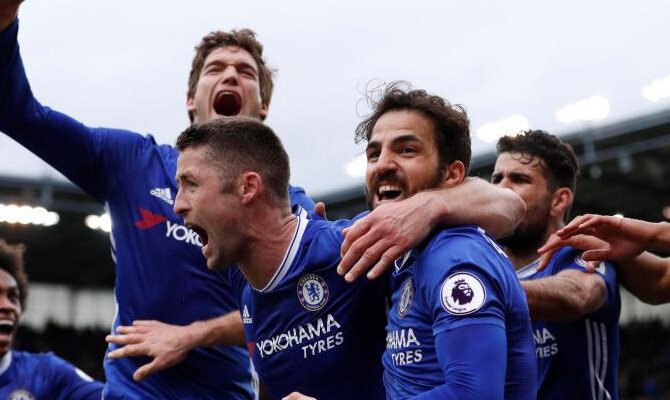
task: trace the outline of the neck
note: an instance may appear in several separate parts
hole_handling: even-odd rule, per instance
[[[513,249],[506,246],[504,250],[516,270],[523,268],[538,259],[539,255],[537,251],[549,238],[554,233],[564,226],[562,219],[557,221],[550,221],[544,233],[540,239],[532,243],[528,243],[528,246],[521,246]]]
[[[266,287],[275,275],[292,241],[297,225],[297,218],[288,207],[282,208],[269,207],[261,212],[253,212],[254,218],[249,218],[248,234],[245,239],[246,245],[238,265],[247,280],[254,289],[260,290]]]

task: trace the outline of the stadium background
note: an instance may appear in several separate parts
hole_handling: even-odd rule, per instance
[[[498,136],[528,126],[556,133],[575,147],[583,167],[572,215],[588,212],[616,214],[653,221],[670,220],[670,75],[670,53],[661,50],[670,33],[668,1],[626,2],[567,0],[550,6],[529,0],[506,2],[418,1],[408,8],[405,2],[324,1],[316,3],[288,0],[280,4],[260,1],[234,7],[219,0],[201,0],[196,7],[189,3],[165,5],[158,1],[103,0],[93,3],[82,0],[29,0],[22,5],[20,41],[28,75],[38,99],[87,123],[155,133],[159,142],[170,142],[187,123],[182,99],[193,45],[209,30],[242,26],[254,27],[265,45],[269,62],[280,71],[268,122],[282,137],[292,158],[293,182],[307,188],[310,195],[326,202],[330,219],[351,216],[364,208],[360,174],[360,148],[352,144],[352,132],[362,113],[361,94],[371,76],[386,80],[403,79],[467,105],[473,124],[473,174],[487,179],[494,162],[492,144]],[[114,315],[114,270],[109,251],[109,234],[85,225],[107,228],[103,208],[7,138],[0,134],[0,238],[28,244],[27,260],[32,286],[16,347],[34,351],[54,351],[101,380],[105,336]],[[625,399],[670,399],[670,306],[647,306],[622,291],[620,385]],[[35,206],[59,214],[58,222],[50,215]],[[6,207],[12,204],[34,209]],[[303,62],[307,54],[314,62]]]

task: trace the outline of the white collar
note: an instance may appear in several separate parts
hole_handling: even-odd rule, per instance
[[[10,367],[12,360],[12,350],[9,350],[2,358],[0,361],[0,375],[4,374],[4,372]]]
[[[537,269],[540,258],[538,258],[532,262],[516,271],[517,278],[520,279],[525,279],[531,276],[537,272]]]
[[[288,272],[293,262],[299,248],[306,227],[308,223],[307,212],[302,207],[298,207],[296,211],[297,217],[297,223],[294,235],[281,263],[277,268],[275,274],[265,287],[256,291],[263,292],[269,292],[276,288],[281,282]]]

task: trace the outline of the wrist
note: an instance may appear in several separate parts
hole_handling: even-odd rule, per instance
[[[210,344],[206,342],[209,337],[208,330],[207,321],[196,321],[187,326],[187,334],[189,343],[192,343],[192,347],[206,347]]]

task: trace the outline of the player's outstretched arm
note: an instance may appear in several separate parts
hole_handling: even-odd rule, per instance
[[[663,258],[649,252],[645,252],[640,255],[623,263],[619,264],[617,271],[618,278],[620,283],[635,296],[646,303],[655,305],[670,302],[670,257]]]
[[[118,327],[115,335],[108,335],[105,341],[124,346],[111,352],[107,356],[112,359],[125,357],[146,356],[154,358],[151,362],[142,366],[134,373],[133,378],[139,381],[156,372],[175,365],[184,360],[190,351],[197,347],[206,347],[216,345],[241,345],[245,343],[243,326],[240,314],[237,310],[220,317],[204,321],[198,321],[186,326],[171,325],[156,321],[134,321],[132,326],[122,326]]]
[[[0,31],[3,31],[10,25],[15,21],[18,15],[19,5],[24,0],[0,0]]]
[[[569,321],[576,320],[599,309],[604,303],[606,299],[606,284],[604,280],[599,274],[585,272],[574,269],[566,269],[553,276],[534,280],[520,281],[526,293],[531,319],[536,320]]]
[[[345,230],[345,239],[342,245],[342,259],[337,271],[344,276],[347,281],[353,281],[366,272],[369,279],[377,278],[392,265],[393,261],[425,239],[434,227],[468,224],[478,225],[497,237],[503,236],[513,230],[525,213],[525,204],[521,198],[509,189],[499,188],[478,178],[468,178],[461,184],[452,188],[420,192],[409,198],[399,202],[383,204]]]

